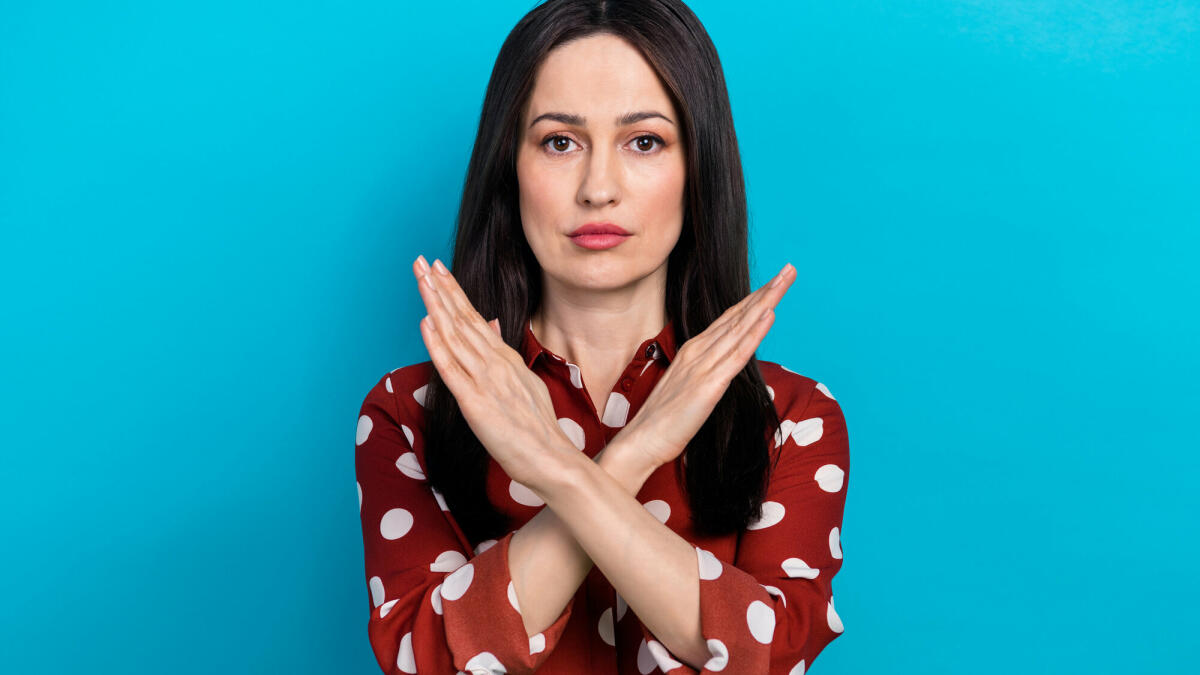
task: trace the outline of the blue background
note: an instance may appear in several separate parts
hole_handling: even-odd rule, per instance
[[[416,323],[424,313],[408,267],[417,254],[445,257],[487,78],[502,39],[532,3],[469,2],[437,8],[380,2],[330,3],[4,3],[0,19],[0,259],[4,469],[0,471],[4,671],[15,673],[377,673],[366,635],[367,603],[353,469],[353,434],[361,398],[386,370],[427,358]],[[758,354],[826,383],[846,412],[853,455],[836,598],[847,631],[814,664],[817,673],[1191,672],[1199,585],[1196,581],[1200,298],[1200,9],[1195,2],[940,1],[903,3],[840,0],[821,4],[694,2],[724,61],[747,176],[756,285],[790,261],[801,271]]]

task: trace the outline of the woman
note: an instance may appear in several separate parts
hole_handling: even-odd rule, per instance
[[[459,216],[452,274],[440,263],[414,262],[415,282],[428,312],[419,327],[432,360],[392,370],[367,393],[358,421],[356,464],[371,610],[367,635],[380,665],[387,673],[710,673],[800,673],[843,628],[833,606],[831,579],[841,567],[840,530],[846,491],[848,441],[842,410],[823,384],[753,356],[796,272],[787,264],[772,282],[750,294],[744,188],[726,88],[715,49],[693,12],[677,1],[550,0],[522,18],[502,47],[488,86]]]

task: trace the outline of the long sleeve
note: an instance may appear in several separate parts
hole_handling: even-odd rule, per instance
[[[699,671],[677,660],[644,626],[638,659],[639,672],[646,674],[657,668],[673,674],[721,672],[802,675],[821,651],[844,630],[834,606],[831,581],[842,565],[841,532],[849,465],[848,433],[841,408],[824,385],[775,365],[779,378],[773,391],[782,426],[774,433],[774,446],[781,454],[764,499],[761,518],[743,532],[732,565],[696,546],[700,594],[701,631],[712,657]]]
[[[430,366],[428,362],[398,369],[382,377],[367,394],[361,406],[357,425],[355,458],[369,602],[368,639],[383,673],[453,673],[457,670],[478,675],[532,673],[553,651],[571,614],[572,602],[549,628],[531,638],[526,635],[508,565],[508,549],[513,533],[481,543],[473,551],[438,493],[425,481],[423,440],[424,394]]]

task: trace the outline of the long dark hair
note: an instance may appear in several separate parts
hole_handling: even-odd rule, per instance
[[[498,317],[505,342],[519,350],[525,326],[541,301],[541,269],[524,236],[519,213],[516,155],[521,116],[533,86],[535,70],[550,50],[568,41],[599,33],[615,34],[635,46],[659,74],[681,117],[687,158],[684,220],[679,241],[669,257],[665,310],[679,345],[704,330],[728,308],[750,293],[745,186],[724,75],[714,45],[696,15],[679,0],[548,0],[523,17],[503,42],[488,84],[458,214],[451,271],[477,310],[486,318]],[[738,532],[759,516],[771,468],[769,438],[780,422],[753,356],[724,394],[675,467],[689,499],[695,532],[704,536]],[[454,397],[433,368],[426,404],[426,479],[439,490],[471,544],[505,535],[512,525],[489,501],[484,487],[490,457],[464,419]]]

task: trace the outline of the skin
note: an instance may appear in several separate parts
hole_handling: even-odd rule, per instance
[[[560,429],[546,385],[500,337],[497,323],[484,321],[440,260],[431,268],[421,255],[412,267],[427,313],[420,331],[435,367],[456,398],[468,424],[504,471],[543,499],[547,505],[515,533],[509,549],[509,566],[528,636],[546,629],[563,611],[594,563],[655,637],[678,659],[699,670],[710,657],[700,627],[698,566],[695,548],[648,512],[635,497],[648,477],[661,465],[674,461],[706,420],[734,376],[741,371],[773,323],[774,310],[796,276],[790,263],[772,280],[723,313],[707,330],[684,343],[640,410],[594,459],[580,453]],[[523,126],[545,110],[585,116],[585,126],[540,121],[522,140],[518,158],[523,228],[542,269],[545,291],[540,312],[533,319],[534,332],[548,348],[580,366],[593,401],[603,401],[639,343],[665,326],[666,260],[679,235],[683,214],[684,160],[672,123],[657,118],[619,127],[612,120],[626,112],[655,110],[677,120],[668,95],[650,66],[632,46],[611,35],[597,35],[563,45],[550,52],[538,73]],[[635,234],[617,247],[601,251],[582,250],[564,235],[585,222],[614,222]],[[653,157],[636,154],[657,146],[636,138],[651,129],[668,144]],[[571,138],[551,148],[567,154],[548,157],[537,143],[556,133]],[[490,422],[506,418],[504,427]]]

